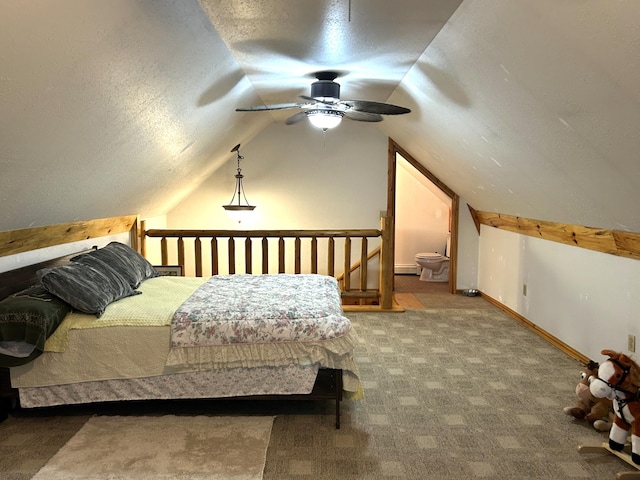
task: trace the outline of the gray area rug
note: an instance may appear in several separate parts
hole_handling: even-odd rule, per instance
[[[164,415],[142,417],[120,416],[101,416],[91,418],[33,478],[37,480],[125,480],[167,480],[171,479],[192,480],[262,480],[267,448],[274,417],[225,417]]]

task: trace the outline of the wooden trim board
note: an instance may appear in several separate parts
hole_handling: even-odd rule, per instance
[[[640,233],[635,233],[589,227],[545,221],[489,212],[478,211],[469,207],[477,227],[481,224],[525,235],[583,248],[604,253],[635,259],[640,259]]]
[[[0,256],[6,256],[78,241],[126,232],[132,232],[132,242],[138,243],[135,235],[137,224],[137,215],[124,216],[84,221],[80,221],[37,227],[0,232]]]

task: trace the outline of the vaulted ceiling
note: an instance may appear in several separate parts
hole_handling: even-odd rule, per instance
[[[393,103],[410,108],[411,114],[385,117],[384,121],[370,125],[393,139],[476,209],[568,223],[640,232],[640,174],[638,154],[640,150],[640,2],[587,0],[393,0],[200,0],[59,0],[13,0],[0,3],[0,230],[132,213],[148,216],[164,214],[229,160],[230,143],[249,142],[273,122],[283,122],[297,110],[237,113],[236,107],[298,101],[298,95],[308,95],[315,71],[338,71],[342,98]],[[291,136],[302,132],[293,124]]]

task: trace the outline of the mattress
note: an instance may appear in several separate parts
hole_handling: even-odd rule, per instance
[[[75,313],[67,316],[58,329],[45,344],[45,353],[29,364],[11,369],[12,386],[20,389],[99,381],[148,378],[164,375],[229,368],[285,367],[294,363],[308,368],[320,366],[342,369],[344,390],[358,392],[360,385],[352,353],[355,343],[355,333],[351,330],[337,338],[299,343],[220,345],[214,347],[180,348],[178,353],[171,349],[170,338],[171,323],[174,313],[208,279],[187,277],[156,277],[146,281],[138,288],[143,294],[125,298],[111,304],[100,318]],[[169,358],[174,360],[167,365]]]
[[[188,277],[165,277],[150,278],[140,285],[139,289],[143,294],[125,298],[108,306],[102,317],[97,318],[93,315],[70,313],[45,344],[45,352],[31,363],[18,367],[11,368],[11,381],[14,388],[57,385],[98,380],[125,379],[163,375],[169,349],[170,326],[173,313],[189,295],[205,282],[206,278]]]
[[[307,394],[312,391],[318,371],[318,366],[307,366],[290,365],[283,367],[268,367],[225,369],[164,375],[151,377],[96,381],[59,385],[19,388],[20,405],[26,408],[47,407],[51,406],[114,401],[137,401],[141,400],[226,398],[242,396]]]

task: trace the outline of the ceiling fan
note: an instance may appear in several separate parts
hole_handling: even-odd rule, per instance
[[[303,110],[293,115],[286,120],[287,125],[294,124],[306,118],[315,126],[325,131],[340,124],[343,117],[356,121],[373,122],[383,121],[382,115],[396,115],[410,113],[410,109],[390,104],[363,100],[340,100],[340,84],[334,81],[339,75],[331,70],[315,73],[317,80],[311,84],[311,96],[299,96],[307,102],[263,105],[241,108],[237,108],[236,111],[261,111],[299,108]]]

